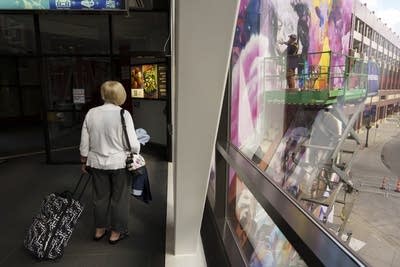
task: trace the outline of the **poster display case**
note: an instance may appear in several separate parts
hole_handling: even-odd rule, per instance
[[[139,65],[131,65],[131,92],[132,98],[153,99],[167,99],[167,68],[166,64],[143,64]]]

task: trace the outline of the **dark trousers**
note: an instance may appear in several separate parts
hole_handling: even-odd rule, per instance
[[[129,184],[130,177],[126,169],[108,170],[104,170],[91,168],[91,172],[93,175],[93,199],[95,223],[96,228],[110,228],[115,231],[122,233],[128,232],[129,202]]]
[[[295,69],[293,68],[288,68],[287,71],[286,75],[287,83],[287,87],[291,89],[291,88],[295,88]]]

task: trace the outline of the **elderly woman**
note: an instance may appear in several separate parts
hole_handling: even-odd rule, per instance
[[[93,177],[93,197],[95,224],[94,240],[98,241],[104,237],[110,229],[109,244],[115,244],[127,236],[128,228],[129,202],[129,183],[130,177],[126,168],[126,145],[124,138],[120,114],[120,106],[126,101],[126,95],[124,87],[118,81],[107,81],[101,85],[101,96],[104,101],[103,105],[90,109],[86,115],[83,125],[81,135],[80,151],[83,173],[88,167]],[[139,153],[140,145],[137,139],[132,118],[129,112],[124,112],[124,116],[132,152]]]

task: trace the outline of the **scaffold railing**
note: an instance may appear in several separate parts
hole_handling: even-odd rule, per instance
[[[328,51],[324,52],[308,53],[307,56],[271,57],[264,58],[262,67],[263,79],[262,84],[266,102],[308,105],[330,105],[342,101],[346,102],[353,101],[360,101],[365,98],[368,88],[368,72],[367,63],[360,59]],[[288,88],[288,80],[291,75],[294,82],[294,87]]]
[[[292,58],[278,57],[263,58],[263,91],[266,103],[271,103],[301,105],[312,105],[319,109],[310,129],[309,122],[291,129],[292,132],[303,132],[307,128],[307,134],[303,136],[303,141],[295,143],[294,148],[287,139],[282,138],[281,145],[284,157],[282,170],[285,174],[281,184],[292,193],[303,204],[305,208],[320,219],[329,228],[333,230],[341,237],[345,232],[345,228],[358,192],[352,179],[350,170],[356,154],[361,147],[361,142],[353,127],[364,108],[364,102],[368,94],[368,63],[361,59],[356,58],[331,52],[308,53],[306,57],[297,56]],[[353,112],[349,115],[345,114],[342,106],[347,104],[352,104]],[[294,88],[288,88],[289,78],[295,78]],[[339,215],[339,219],[331,218],[335,213]],[[347,242],[349,242],[351,234],[349,231]]]

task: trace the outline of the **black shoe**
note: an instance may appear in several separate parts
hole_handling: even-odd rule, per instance
[[[105,237],[107,235],[108,231],[106,229],[105,231],[102,235],[98,237],[94,236],[93,239],[95,241],[99,241]]]
[[[126,238],[127,236],[128,238],[128,234],[126,233],[120,233],[120,235],[118,239],[114,240],[108,240],[109,242],[109,244],[114,245],[118,243],[120,241]]]

